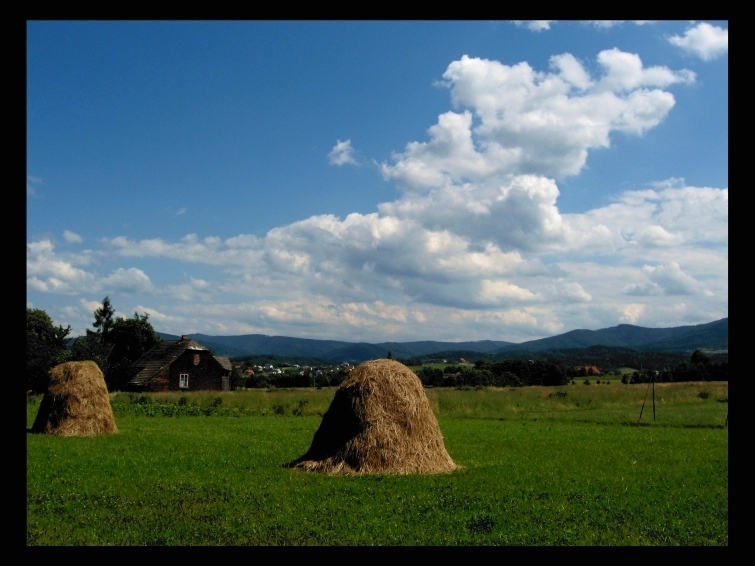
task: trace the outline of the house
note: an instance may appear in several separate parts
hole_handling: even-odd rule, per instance
[[[228,358],[215,356],[210,350],[183,334],[180,340],[164,340],[133,363],[131,367],[135,375],[126,385],[127,390],[148,392],[165,391],[230,390],[230,380],[232,365]]]

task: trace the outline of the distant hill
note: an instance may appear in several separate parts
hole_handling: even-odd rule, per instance
[[[236,357],[259,355],[317,358],[329,362],[361,363],[366,360],[386,357],[389,351],[394,358],[405,359],[445,354],[443,358],[458,352],[499,354],[511,351],[530,351],[586,348],[597,345],[657,352],[691,352],[697,349],[728,350],[728,317],[717,321],[700,325],[663,328],[648,328],[624,324],[600,330],[575,330],[552,337],[520,343],[488,340],[463,342],[422,341],[408,342],[356,343],[344,341],[310,339],[256,334],[233,336],[214,336],[202,334],[189,334],[191,338],[211,349],[219,356]],[[180,336],[156,332],[162,339],[177,340]]]
[[[438,351],[451,348],[469,350],[481,353],[490,352],[513,343],[502,341],[450,342],[431,341],[368,343],[356,343],[341,341],[297,338],[256,334],[233,336],[213,336],[202,334],[189,334],[190,338],[211,349],[219,356],[236,357],[252,355],[269,355],[318,358],[330,362],[343,362],[358,363],[369,359],[384,358],[390,351],[394,358],[404,359],[428,355]],[[162,339],[177,340],[180,336],[156,332]]]
[[[525,351],[551,350],[573,348],[586,348],[597,345],[635,349],[643,351],[670,352],[693,351],[697,349],[728,349],[728,317],[714,322],[697,325],[666,328],[648,328],[625,324],[598,330],[575,330],[556,336],[506,346],[496,351],[497,353],[515,349]]]

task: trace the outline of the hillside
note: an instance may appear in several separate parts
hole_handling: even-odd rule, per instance
[[[496,353],[512,350],[534,351],[577,348],[585,348],[598,345],[625,348],[631,348],[643,351],[693,351],[697,349],[728,349],[728,317],[717,321],[700,325],[664,328],[648,328],[625,324],[599,330],[574,330],[557,336],[516,344],[508,345],[496,351]]]
[[[359,363],[366,360],[384,357],[390,352],[394,358],[403,359],[436,355],[446,357],[452,357],[460,352],[475,354],[487,353],[498,354],[515,351],[528,352],[588,348],[592,346],[603,346],[651,352],[691,352],[697,349],[728,350],[728,317],[720,320],[705,324],[666,328],[648,328],[625,324],[598,330],[574,330],[552,337],[520,343],[490,340],[461,342],[423,341],[404,342],[358,343],[343,341],[310,339],[256,334],[233,336],[214,336],[202,334],[190,334],[191,338],[210,348],[219,356],[238,357],[254,355],[268,355],[315,358],[330,362],[342,362]],[[174,340],[181,337],[157,332],[161,338]]]

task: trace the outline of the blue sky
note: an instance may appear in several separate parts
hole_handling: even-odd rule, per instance
[[[705,323],[728,316],[728,21],[27,21],[27,307],[39,308],[77,335],[92,327],[93,312],[107,294],[120,316],[148,313],[155,330],[175,334],[237,335],[254,333],[354,341],[483,340],[526,341],[582,328],[595,329],[626,323],[654,328]]]

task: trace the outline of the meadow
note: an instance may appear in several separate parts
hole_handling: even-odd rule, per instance
[[[196,545],[344,546],[427,545],[630,546],[728,546],[728,382],[633,385],[592,382],[558,387],[486,388],[464,390],[431,387],[425,391],[439,422],[447,450],[460,469],[450,474],[415,476],[326,476],[283,467],[306,451],[335,392],[334,388],[110,395],[119,433],[88,438],[27,434],[27,540],[27,546]],[[30,396],[27,405],[27,428],[36,416],[41,396]]]

